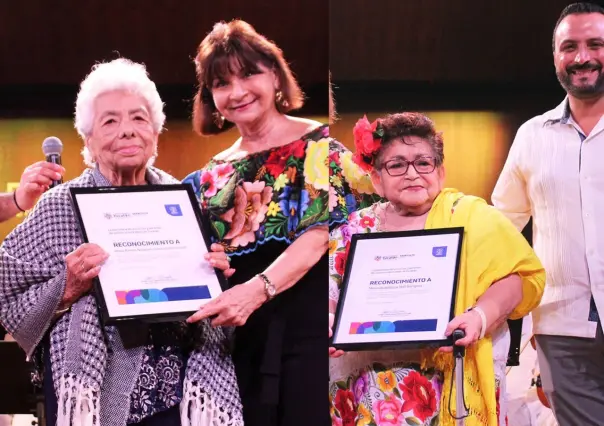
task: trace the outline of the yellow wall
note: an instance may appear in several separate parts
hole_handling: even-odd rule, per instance
[[[0,192],[13,191],[25,167],[44,158],[41,148],[42,141],[49,136],[57,136],[63,143],[64,147],[62,161],[66,169],[65,181],[77,176],[85,169],[80,152],[84,145],[73,127],[72,121],[64,119],[5,119],[0,121]],[[209,137],[200,137],[193,132],[189,121],[167,121],[166,130],[160,135],[159,146],[159,155],[155,165],[165,171],[180,179],[184,178],[189,173],[202,167],[212,156],[225,149],[238,138],[237,130],[233,129],[220,135]],[[0,241],[22,220],[23,214],[16,218],[0,224]],[[327,117],[309,117],[321,122],[327,122]]]
[[[444,144],[446,179],[445,186],[454,187],[468,194],[480,196],[490,202],[490,195],[507,156],[512,135],[502,115],[488,112],[423,112],[435,122],[437,130],[443,132]],[[352,132],[355,122],[363,115],[341,114],[337,123],[331,126],[331,135],[354,151]],[[387,114],[378,112],[366,115],[370,121]]]
[[[506,158],[512,135],[502,115],[488,112],[443,112],[426,112],[434,121],[438,130],[443,132],[445,152],[446,184],[468,193],[490,200],[490,194]],[[13,190],[24,168],[28,165],[43,158],[40,145],[45,138],[52,135],[60,138],[64,143],[63,163],[67,170],[66,180],[79,176],[84,167],[80,153],[82,143],[69,120],[60,119],[50,120],[13,119],[0,121],[0,192]],[[182,120],[169,122],[160,138],[157,166],[178,178],[183,178],[186,174],[203,166],[211,156],[228,147],[238,136],[235,130],[213,137],[200,137],[192,132],[190,122]],[[343,114],[331,129],[331,134],[353,150],[352,129],[359,115]],[[0,239],[2,239],[22,220],[22,216],[0,224]],[[386,113],[371,113],[367,117],[372,120]],[[312,117],[318,121],[326,122],[326,117]]]

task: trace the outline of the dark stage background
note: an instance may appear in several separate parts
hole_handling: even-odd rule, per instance
[[[210,1],[204,0],[80,0],[26,0],[18,2],[0,2],[0,179],[0,191],[10,191],[14,189],[24,168],[31,163],[42,159],[41,144],[45,137],[52,135],[59,137],[64,144],[63,162],[67,169],[66,180],[80,174],[84,167],[80,154],[82,143],[73,128],[73,111],[79,84],[95,63],[123,56],[146,65],[166,105],[166,130],[160,137],[157,166],[179,178],[203,166],[210,157],[230,145],[237,137],[234,131],[210,138],[199,137],[192,132],[190,121],[191,100],[195,92],[195,74],[193,60],[199,43],[219,20],[244,19],[281,48],[306,94],[307,102],[297,114],[326,122],[328,113],[328,8],[325,0],[294,0],[286,1],[264,0],[247,1],[237,0]],[[23,217],[0,224],[0,239],[4,237]]]

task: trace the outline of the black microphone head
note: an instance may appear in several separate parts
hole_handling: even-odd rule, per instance
[[[48,137],[43,141],[42,148],[43,153],[47,156],[52,155],[60,155],[63,149],[63,145],[60,139],[56,137],[52,136]]]

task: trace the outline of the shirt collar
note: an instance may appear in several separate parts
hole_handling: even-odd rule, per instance
[[[568,97],[564,97],[566,98],[554,109],[544,114],[545,121],[544,122],[544,126],[557,123],[564,124],[568,124],[571,117],[570,107]]]

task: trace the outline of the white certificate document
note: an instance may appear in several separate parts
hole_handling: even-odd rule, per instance
[[[353,237],[350,250],[334,328],[333,344],[351,350],[374,349],[403,343],[434,344],[446,344],[444,332],[452,316],[454,305],[461,244],[464,232],[460,227],[449,229],[361,235]]]
[[[193,194],[183,185],[167,185],[129,191],[122,188],[107,188],[91,193],[78,193],[78,189],[71,190],[76,212],[87,241],[98,245],[110,255],[101,268],[97,294],[102,300],[101,304],[109,321],[136,318],[154,320],[188,314],[195,311],[222,292],[220,279],[213,268],[203,257],[208,250],[191,198]]]

